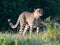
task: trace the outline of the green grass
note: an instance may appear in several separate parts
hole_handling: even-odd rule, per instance
[[[27,34],[24,38],[22,37],[18,37],[18,35],[17,34],[5,33],[1,33],[0,31],[0,45],[60,45],[60,38],[57,38],[58,36],[59,37],[57,33],[57,35],[53,35],[53,37],[50,37],[48,33],[46,32],[48,31],[43,31],[45,32],[40,32],[39,35],[33,34],[32,38],[29,37],[29,34]],[[58,34],[60,35],[60,33]],[[57,37],[56,37],[56,36],[57,36]]]

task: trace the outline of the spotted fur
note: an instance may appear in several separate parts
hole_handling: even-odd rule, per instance
[[[28,28],[29,26],[30,28],[30,37],[32,34],[33,27],[35,24],[34,24],[36,20],[38,20],[39,17],[42,16],[42,9],[38,8],[36,9],[31,13],[32,12],[26,12],[26,11],[21,13],[19,16],[17,21],[15,25],[14,26],[11,22],[11,19],[8,19],[9,25],[12,27],[10,28],[15,28],[19,25],[17,24],[20,24],[19,34],[20,32],[20,34],[25,35],[26,31]],[[36,25],[36,26],[37,26],[38,25]],[[37,27],[37,29],[38,29],[38,28]],[[23,34],[22,33],[23,31]]]

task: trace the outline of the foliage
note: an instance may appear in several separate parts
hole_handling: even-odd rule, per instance
[[[15,24],[16,21],[18,16],[22,13],[20,12],[27,11],[31,11],[32,12],[34,8],[42,8],[44,13],[42,17],[43,19],[49,16],[49,15],[52,16],[53,19],[55,16],[59,17],[58,20],[60,18],[59,14],[60,16],[60,0],[0,0],[0,30],[9,30],[9,26],[7,20],[9,18],[10,18],[14,21],[11,21]],[[2,23],[3,23],[3,24],[2,25]]]
[[[59,28],[60,30],[60,23],[58,26],[57,24],[54,20],[52,21],[51,22],[51,17],[50,16],[46,19],[47,29],[47,34],[50,39],[50,37],[53,38],[58,38],[56,37],[60,31]],[[60,35],[60,34],[59,33],[59,35]]]

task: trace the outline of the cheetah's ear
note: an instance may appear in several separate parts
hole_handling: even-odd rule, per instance
[[[34,12],[36,10],[34,7]]]

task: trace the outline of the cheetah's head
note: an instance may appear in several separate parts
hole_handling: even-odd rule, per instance
[[[43,10],[39,8],[35,9],[34,10],[34,16],[37,18],[41,16],[42,16],[43,12]]]

